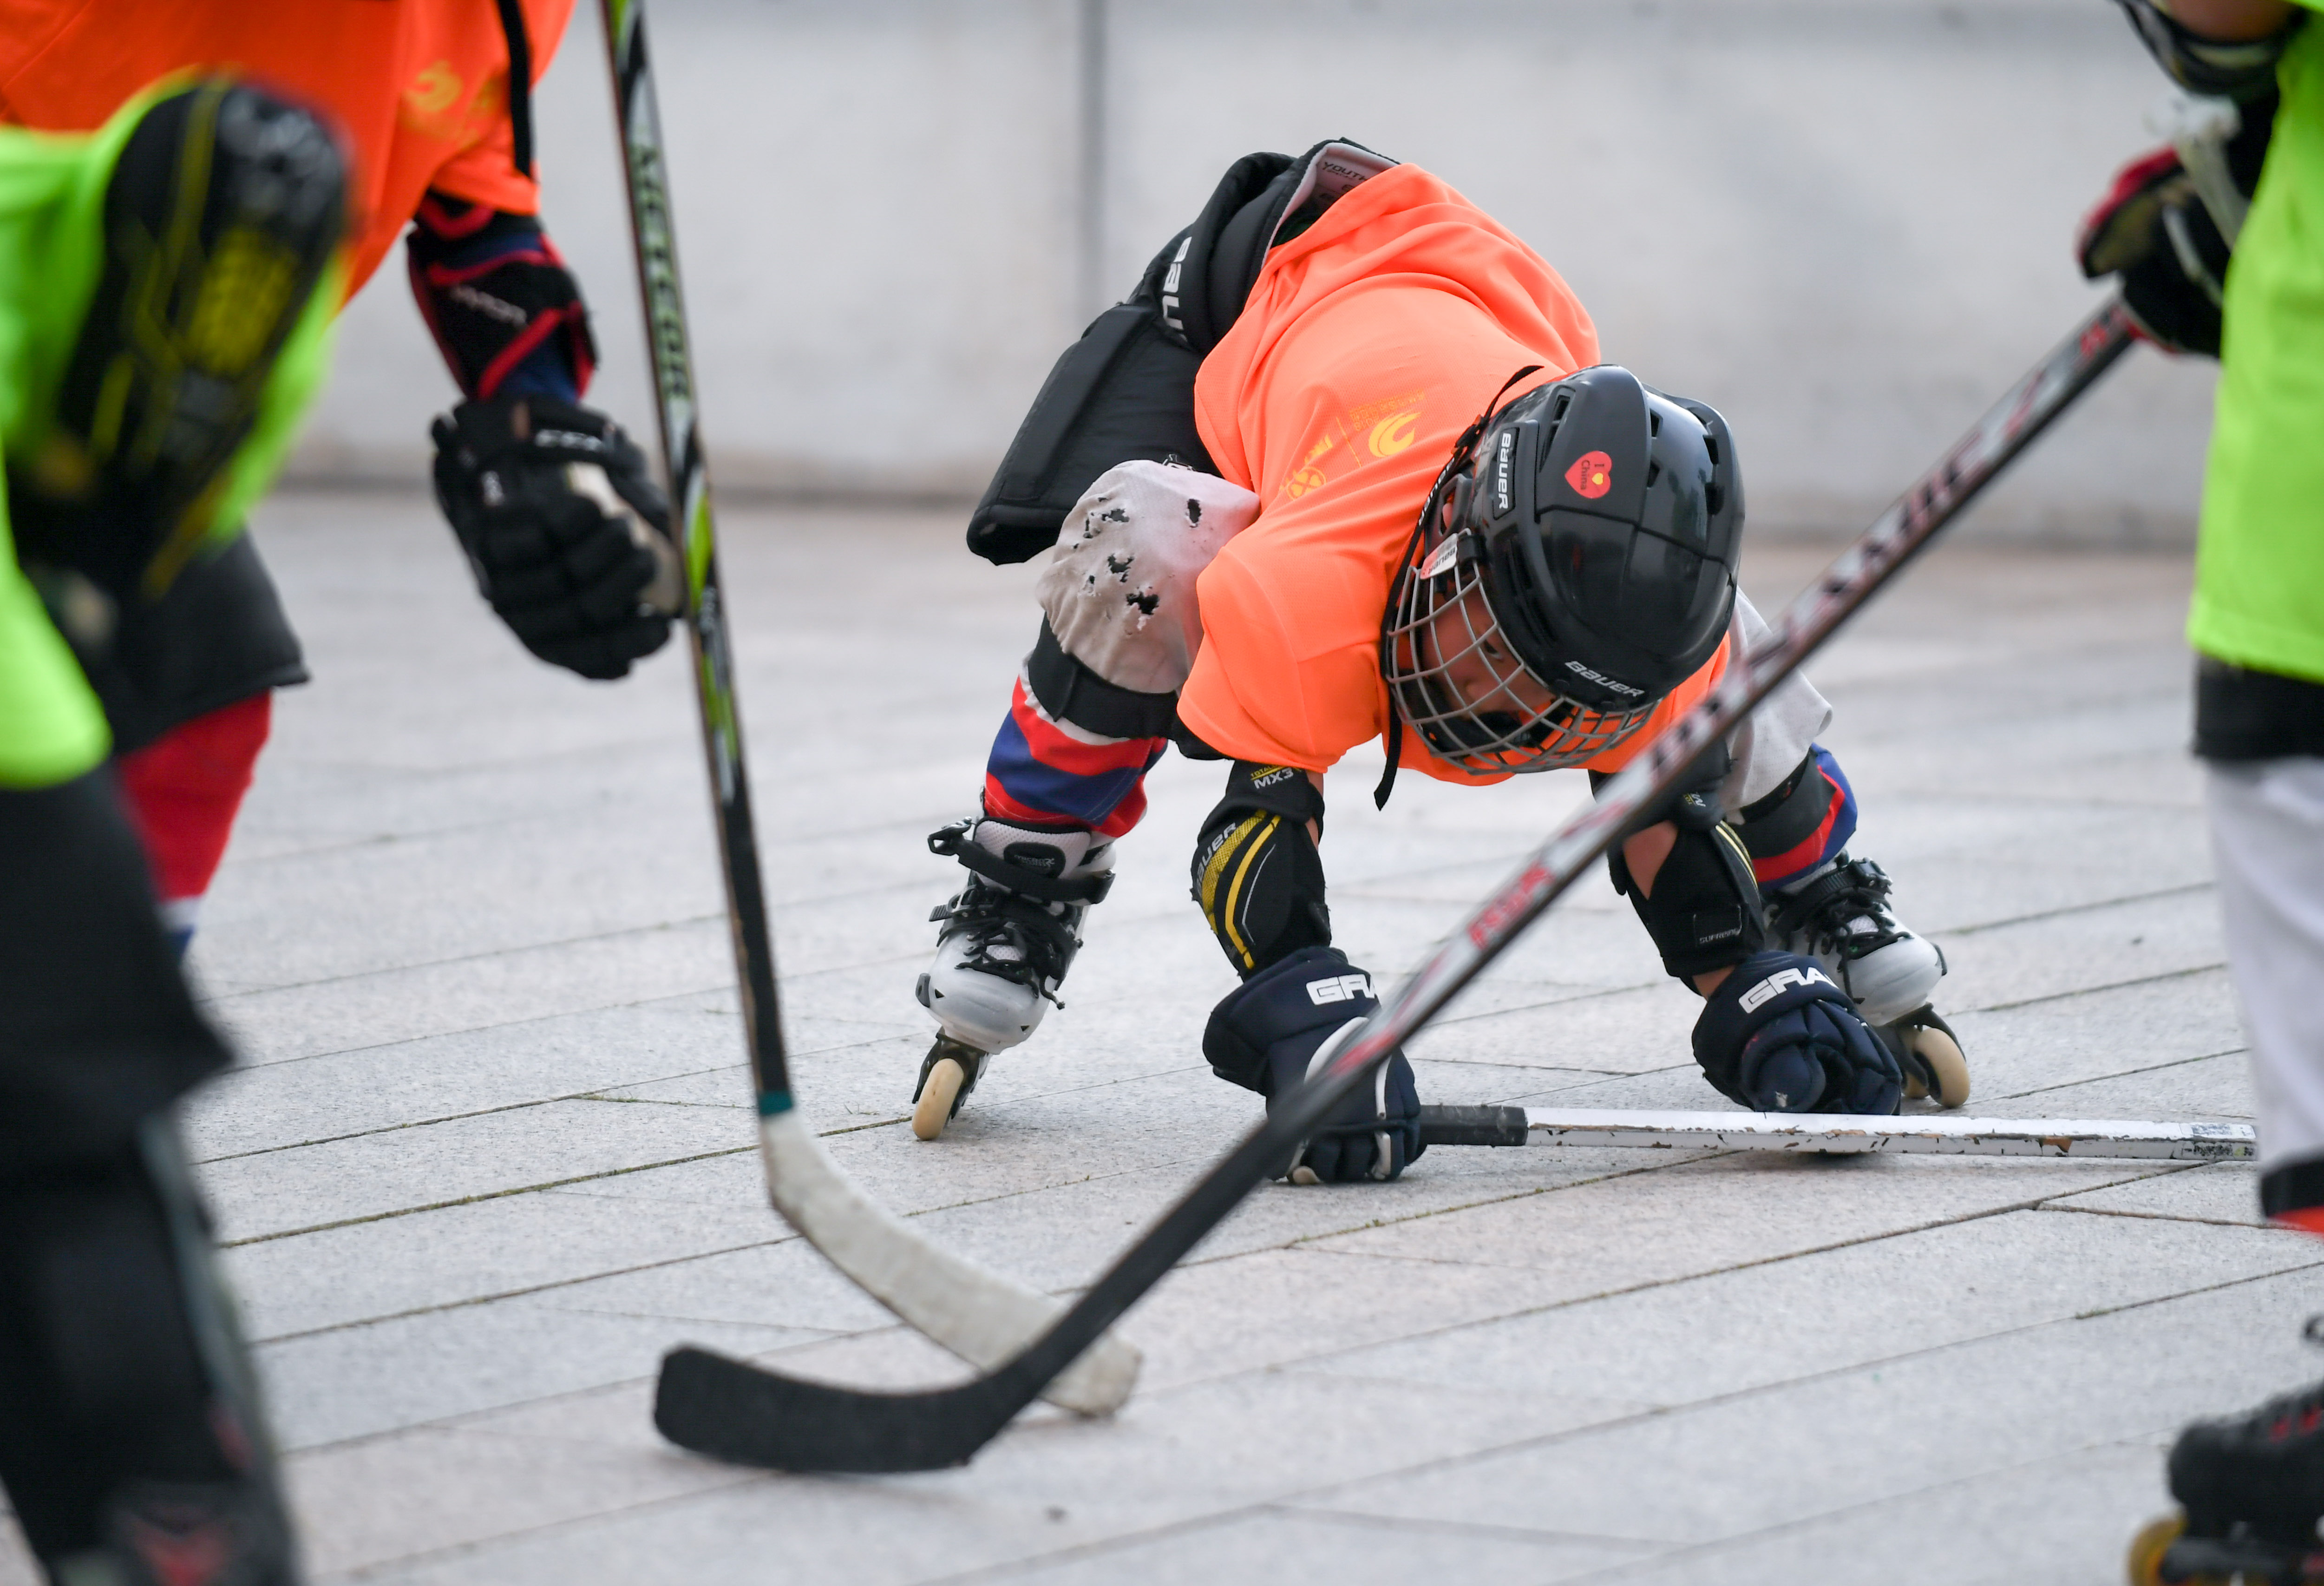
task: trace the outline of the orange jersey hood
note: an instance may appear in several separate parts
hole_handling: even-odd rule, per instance
[[[173,72],[227,69],[327,114],[347,143],[354,163],[348,252],[350,296],[380,263],[431,187],[475,203],[529,215],[539,207],[536,184],[515,169],[507,104],[508,49],[493,0],[300,0],[282,5],[251,0],[0,0],[0,120],[42,130],[83,131],[96,127],[136,91]],[[535,80],[553,56],[571,14],[573,0],[521,0]]]
[[[1200,576],[1204,641],[1178,703],[1182,720],[1208,744],[1238,759],[1324,770],[1357,745],[1386,733],[1389,703],[1377,665],[1379,633],[1395,565],[1455,439],[1517,369],[1541,364],[1511,395],[1600,361],[1595,330],[1582,304],[1546,262],[1445,183],[1417,166],[1399,165],[1339,198],[1309,231],[1271,251],[1239,320],[1199,367],[1194,401],[1200,435],[1223,475],[1262,497],[1262,513]],[[1660,706],[1645,731],[1592,765],[1611,770],[1713,682],[1724,666],[1724,650]],[[1437,759],[1406,733],[1399,762],[1449,781],[1483,781]]]

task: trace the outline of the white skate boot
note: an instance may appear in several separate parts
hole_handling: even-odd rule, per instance
[[[1858,1005],[1862,1015],[1897,1056],[1905,1073],[1908,1101],[1933,1095],[1948,1110],[1964,1104],[1970,1092],[1967,1065],[1955,1035],[1930,1005],[1931,995],[1947,970],[1941,949],[1897,921],[1887,902],[1893,882],[1874,861],[1850,859],[1844,852],[1794,882],[1766,891],[1767,919],[1771,933],[1784,950],[1815,958]]]
[[[1111,842],[1077,826],[1046,829],[1017,825],[987,817],[958,822],[929,835],[930,851],[956,859],[973,873],[965,888],[930,914],[942,926],[935,960],[917,982],[916,997],[940,1021],[940,1034],[923,1065],[915,1093],[914,1132],[922,1139],[936,1139],[980,1078],[989,1056],[1025,1041],[1039,1025],[1080,945],[1078,929],[1088,907],[1104,897],[1111,881]]]

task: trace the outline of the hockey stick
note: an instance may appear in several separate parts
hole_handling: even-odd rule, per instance
[[[2255,1130],[2249,1124],[2043,1119],[1983,1119],[1941,1116],[1880,1118],[1726,1112],[1523,1108],[1513,1106],[1423,1106],[1421,1139],[1428,1146],[1494,1147],[1552,1146],[1778,1151],[1805,1154],[1929,1154],[2188,1161],[2246,1160],[2255,1157]]]
[[[697,434],[691,358],[680,291],[660,131],[639,0],[602,0],[664,459],[677,515],[688,593],[687,625],[760,1123],[761,1153],[770,1199],[782,1216],[838,1268],[914,1328],[982,1369],[994,1369],[1042,1332],[1065,1310],[1061,1303],[988,1271],[922,1238],[860,1191],[835,1163],[794,1104],[777,998],[774,962],[756,847],[706,473]],[[1084,1414],[1109,1414],[1127,1397],[1139,1365],[1139,1353],[1123,1341],[1091,1334],[1086,1354],[1042,1390],[1053,1402]]]
[[[1765,643],[1731,666],[1715,689],[1670,726],[1439,946],[1310,1082],[1205,1175],[1034,1344],[999,1370],[949,1388],[888,1394],[798,1379],[696,1349],[680,1348],[665,1358],[656,1403],[656,1425],[673,1443],[729,1461],[789,1471],[881,1472],[933,1469],[967,1462],[1079,1353],[1202,1240],[1359,1084],[1617,840],[1634,817],[1676,786],[1698,756],[1830,636],[2131,344],[2131,319],[2117,300],[2108,301],[2027,375],[1782,614]]]

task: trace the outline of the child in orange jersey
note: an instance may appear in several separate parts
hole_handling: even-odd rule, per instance
[[[1384,738],[1391,770],[1467,783],[1562,767],[1618,770],[1766,628],[1734,585],[1743,500],[1731,437],[1711,408],[1664,396],[1600,358],[1594,327],[1567,287],[1538,256],[1434,175],[1350,143],[1239,163],[1197,223],[1166,247],[1131,301],[1102,317],[1054,373],[970,531],[972,544],[1001,560],[1031,554],[1052,521],[1063,530],[1039,587],[1046,620],[989,762],[982,815],[931,839],[973,873],[944,909],[938,952],[918,991],[944,1029],[922,1071],[916,1124],[933,1137],[992,1053],[1030,1035],[1070,964],[1083,916],[1111,883],[1111,843],[1143,812],[1137,784],[1167,743],[1233,762],[1226,797],[1203,825],[1194,864],[1194,895],[1245,984],[1213,1012],[1204,1049],[1220,1075],[1277,1099],[1374,1005],[1368,977],[1332,947],[1320,854],[1322,773],[1360,743]],[[1695,1049],[1712,1083],[1747,1106],[1891,1111],[1910,1088],[1965,1099],[1966,1074],[1927,998],[1943,971],[1936,948],[1894,920],[1879,868],[1847,858],[1855,801],[1835,761],[1813,742],[1831,711],[1805,679],[1794,679],[1735,733],[1696,790],[1624,844],[1612,867],[1674,974],[1707,997]],[[1288,1168],[1295,1178],[1391,1179],[1418,1152],[1416,1092],[1402,1057]]]

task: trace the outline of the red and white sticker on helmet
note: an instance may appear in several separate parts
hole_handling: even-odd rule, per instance
[[[1586,499],[1595,500],[1608,494],[1611,483],[1611,458],[1602,450],[1592,450],[1577,458],[1564,475],[1565,483],[1580,495]]]

